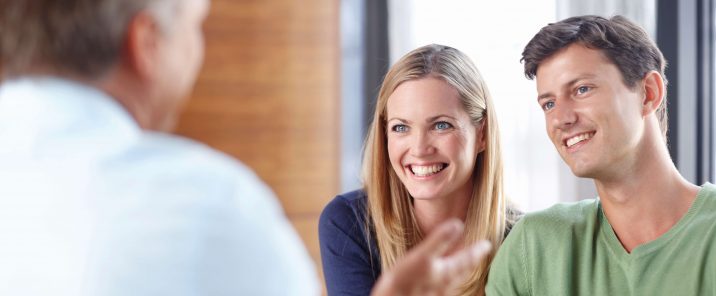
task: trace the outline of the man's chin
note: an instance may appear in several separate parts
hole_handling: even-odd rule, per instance
[[[588,164],[571,164],[569,165],[570,169],[574,176],[581,178],[594,178],[595,176],[595,171],[593,167],[586,165]]]

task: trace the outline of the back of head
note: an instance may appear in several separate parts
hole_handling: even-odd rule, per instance
[[[0,60],[5,76],[12,77],[48,72],[82,78],[95,78],[106,73],[119,59],[128,23],[137,12],[160,2],[176,2],[169,0],[26,0],[17,1],[0,1]]]
[[[661,52],[656,45],[650,38],[644,29],[622,16],[615,16],[609,19],[598,16],[587,15],[568,18],[556,23],[552,23],[542,28],[529,42],[524,49],[521,60],[524,65],[524,72],[527,78],[531,79],[535,78],[538,68],[542,62],[561,50],[573,44],[579,44],[589,48],[601,51],[608,60],[618,67],[625,85],[632,88],[651,71],[658,71],[666,83],[665,71],[666,61]],[[668,127],[666,93],[664,99],[656,112],[662,132],[665,136]]]

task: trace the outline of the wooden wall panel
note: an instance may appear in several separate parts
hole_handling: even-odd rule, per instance
[[[335,0],[245,0],[214,0],[205,28],[207,46],[205,62],[193,95],[180,119],[178,133],[198,140],[236,157],[254,169],[261,178],[269,184],[280,199],[288,216],[299,231],[318,266],[317,218],[322,208],[339,190],[340,101],[339,96],[339,2]]]

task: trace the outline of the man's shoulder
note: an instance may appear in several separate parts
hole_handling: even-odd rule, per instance
[[[699,191],[698,195],[700,196],[704,196],[707,200],[707,202],[712,204],[716,203],[716,185],[713,184],[709,182],[705,182],[701,187],[703,188]]]
[[[113,239],[132,242],[130,251],[150,258],[149,263],[164,260],[168,272],[189,272],[188,265],[195,271],[207,272],[213,283],[239,283],[231,286],[239,291],[260,276],[270,280],[289,279],[289,286],[313,286],[313,266],[298,236],[285,216],[279,203],[270,189],[250,169],[231,157],[193,140],[162,133],[143,132],[141,137],[106,159],[97,179],[105,185],[99,189],[106,190],[104,212],[114,218],[106,225],[125,230],[130,223],[136,228],[131,232],[111,233]],[[151,251],[159,252],[161,256],[143,255]]]
[[[546,238],[585,233],[586,228],[593,227],[598,220],[599,206],[598,200],[592,199],[577,202],[557,204],[547,209],[526,214],[515,226],[510,235],[523,236],[527,238],[539,239],[546,242]]]
[[[695,212],[695,225],[699,225],[711,228],[712,227],[716,226],[716,185],[707,182],[702,185],[697,195],[697,198],[690,210],[691,212]]]
[[[486,289],[488,295],[521,295],[529,293],[533,294],[534,277],[538,274],[552,273],[564,266],[571,266],[570,261],[585,243],[591,245],[599,219],[599,201],[591,199],[578,202],[557,204],[545,210],[529,213],[519,220],[498,250],[496,256],[491,265],[489,280]]]
[[[242,197],[238,201],[258,198],[273,197],[273,193],[269,189],[253,171],[238,160],[198,142],[185,138],[168,134],[151,132],[144,132],[141,137],[116,153],[102,160],[99,170],[104,175],[98,176],[111,183],[128,182],[145,186],[156,192],[167,193],[155,196],[169,196],[173,193],[188,197],[194,196],[203,203],[216,202],[222,203],[231,202],[236,202],[235,197]]]
[[[175,160],[180,163],[200,161],[213,165],[224,166],[230,167],[236,165],[238,162],[225,154],[206,145],[188,138],[166,133],[154,132],[144,132],[141,138],[132,149],[135,151],[128,151],[131,153],[141,154],[145,153],[149,156],[159,159]]]
[[[598,200],[594,199],[587,199],[582,201],[567,203],[562,203],[556,204],[544,210],[526,214],[523,220],[534,221],[531,223],[549,223],[572,224],[578,224],[583,222],[588,216],[593,215],[597,212],[599,204]]]
[[[158,213],[172,217],[181,211],[181,220],[188,223],[224,220],[223,224],[217,227],[236,227],[241,224],[242,229],[249,231],[283,223],[284,214],[280,204],[274,193],[253,171],[238,160],[193,140],[169,134],[153,132],[143,132],[142,136],[111,155],[102,159],[94,178],[96,188],[111,197],[111,204],[128,208],[144,207],[150,203]],[[265,222],[266,218],[272,222]]]
[[[151,132],[144,132],[141,138],[114,157],[127,163],[148,169],[156,168],[170,173],[195,175],[208,173],[215,176],[220,174],[227,175],[246,174],[253,175],[252,171],[238,160],[206,145],[190,139],[165,133]]]

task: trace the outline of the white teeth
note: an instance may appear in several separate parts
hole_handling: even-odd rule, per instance
[[[410,167],[411,171],[417,176],[422,177],[431,175],[441,171],[445,166],[444,164],[436,164],[434,165],[425,166],[411,165]]]
[[[584,133],[579,135],[578,135],[567,140],[566,145],[567,143],[567,147],[570,147],[580,142],[591,138],[594,134],[595,133]]]

